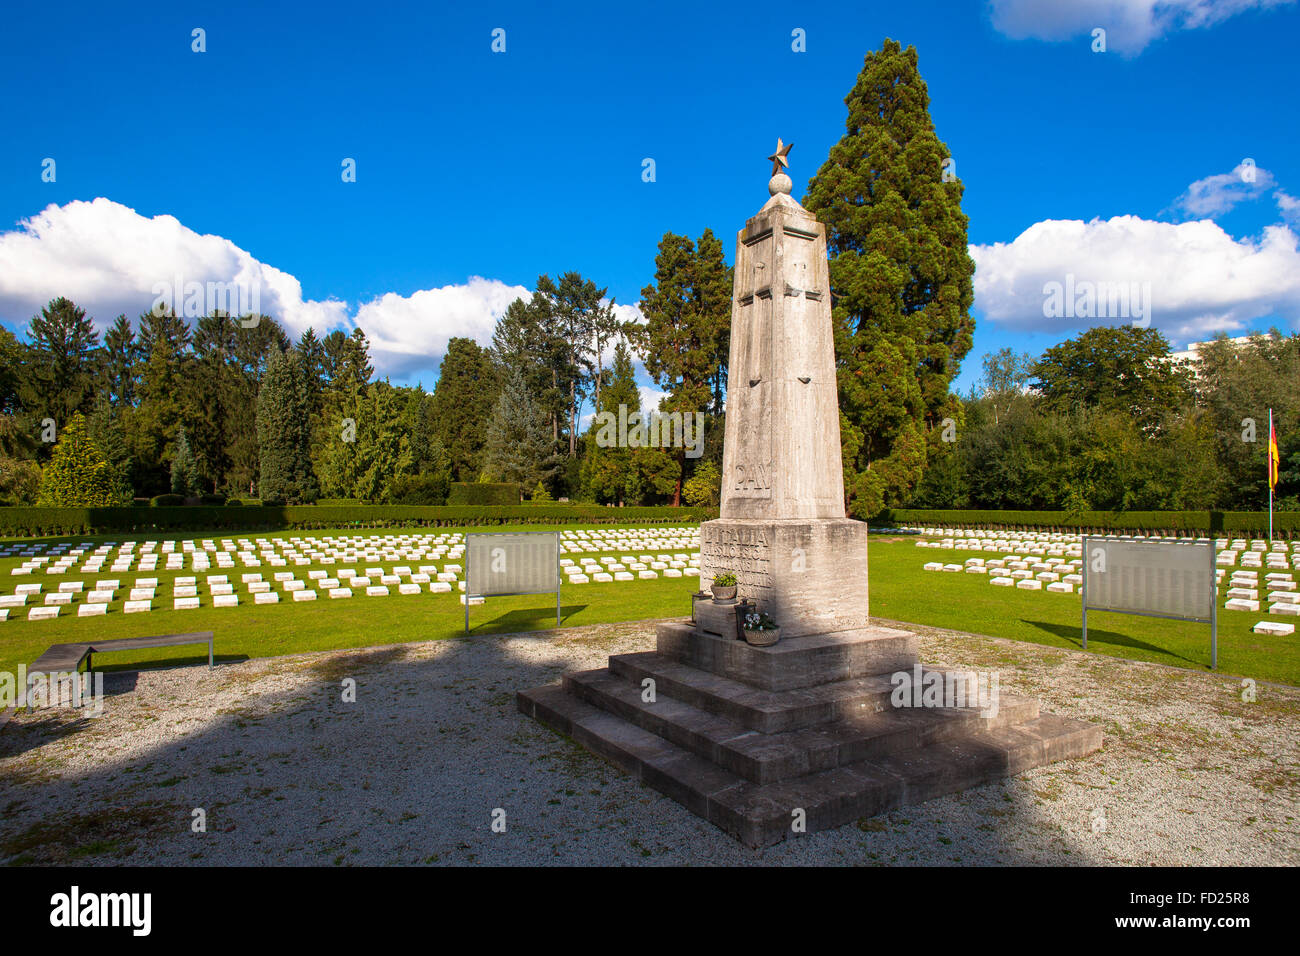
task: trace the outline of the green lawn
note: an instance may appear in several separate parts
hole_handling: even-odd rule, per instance
[[[242,573],[261,572],[269,580],[273,571],[293,571],[302,580],[310,570],[364,569],[367,564],[392,566],[394,562],[383,559],[350,565],[247,568],[237,562],[233,569],[111,572],[108,568],[93,574],[11,576],[22,557],[0,559],[0,593],[12,593],[18,583],[43,583],[45,593],[57,590],[59,582],[83,580],[118,579],[123,584],[105,616],[76,618],[81,594],[53,620],[28,622],[24,608],[12,608],[10,620],[0,623],[0,671],[13,672],[19,663],[30,663],[54,643],[209,630],[214,633],[218,661],[446,638],[464,635],[464,607],[459,601],[459,592],[411,595],[368,597],[360,590],[350,599],[332,600],[322,594],[316,601],[296,603],[284,593],[277,605],[255,605],[238,584]],[[562,586],[562,623],[571,626],[690,614],[690,595],[699,587],[696,577]],[[471,635],[524,631],[556,626],[554,594],[490,597],[486,604],[470,607]],[[480,529],[352,529],[216,535],[174,534],[149,535],[150,540],[257,539],[322,536],[492,532],[545,530],[533,525],[515,527],[493,526]],[[146,662],[206,662],[207,650],[180,648],[95,655],[95,668],[111,669]],[[121,611],[130,585],[139,576],[159,579],[152,612],[127,615]],[[204,582],[209,574],[227,574],[242,602],[237,608],[214,608]],[[200,608],[180,611],[171,609],[171,586],[175,577],[198,577]],[[77,537],[75,542],[123,541],[125,536]],[[449,563],[445,558],[398,561],[408,565]]]
[[[27,622],[21,609],[0,626],[0,670],[12,672],[19,663],[30,663],[52,643],[188,631],[214,631],[219,661],[453,637],[463,634],[464,611],[457,594],[397,595],[295,603],[282,596],[280,604],[214,609],[202,583],[205,575],[225,573],[234,581],[249,568],[140,572],[12,577],[9,573],[22,559],[0,559],[0,591],[11,594],[16,583],[41,581],[49,592],[62,580],[121,579],[120,599],[138,575],[160,579],[155,605],[170,603],[170,583],[176,576],[197,576],[200,581],[200,609],[124,615],[118,599],[104,617],[78,618],[67,610],[53,621]],[[1061,647],[1080,647],[1080,596],[991,587],[986,576],[922,571],[935,552],[916,548],[913,540],[894,541],[873,537],[870,546],[870,597],[873,616]],[[1097,612],[1089,616],[1089,652],[1208,671],[1209,625]],[[564,586],[563,624],[569,626],[687,615],[697,579],[689,578]],[[1250,629],[1264,615],[1219,609],[1219,672],[1300,686],[1300,639],[1254,635]],[[553,595],[496,597],[471,609],[471,634],[507,633],[555,626]],[[96,656],[96,666],[127,666],[147,662],[191,663],[206,658],[206,650],[181,648]],[[359,534],[430,533],[430,529],[387,529],[368,531],[347,530],[210,536],[264,538]],[[541,530],[536,525],[510,529],[497,526],[482,531]],[[151,536],[161,540],[206,537],[179,534]],[[291,567],[301,577],[312,567]]]
[[[870,544],[870,609],[874,616],[1071,649],[1081,648],[1081,596],[991,586],[986,575],[923,571],[923,564],[937,559],[961,564],[971,553],[916,548],[914,540],[888,541],[873,538]],[[1095,611],[1089,613],[1088,652],[1208,671],[1210,660],[1210,625]],[[1300,635],[1277,637],[1254,634],[1251,629],[1259,620],[1296,621],[1259,612],[1228,611],[1222,607],[1226,578],[1220,593],[1218,616],[1218,672],[1300,686]]]

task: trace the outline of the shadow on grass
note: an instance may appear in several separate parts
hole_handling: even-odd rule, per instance
[[[1089,644],[1104,644],[1119,648],[1126,648],[1143,651],[1154,655],[1176,659],[1198,669],[1205,669],[1208,662],[1186,657],[1169,648],[1148,643],[1120,633],[1090,626],[1088,630]],[[1064,625],[1055,623],[1021,619],[1021,623],[1040,629],[1056,636],[1078,648],[1082,649],[1082,631],[1081,626]]]
[[[546,607],[512,610],[483,623],[475,624],[473,618],[474,611],[471,607],[470,626],[470,634],[480,633],[503,634],[516,633],[555,628],[555,606],[551,605]],[[566,621],[575,614],[585,611],[590,605],[565,605],[561,607],[561,620]]]

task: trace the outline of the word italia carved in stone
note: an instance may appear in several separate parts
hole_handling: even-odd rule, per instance
[[[732,529],[720,533],[704,534],[701,544],[701,552],[708,565],[716,571],[730,571],[736,575],[739,585],[756,588],[768,588],[772,586],[770,571],[771,563],[771,552],[767,536],[760,530]]]

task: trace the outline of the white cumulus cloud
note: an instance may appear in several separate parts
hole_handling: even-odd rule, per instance
[[[19,325],[55,296],[66,296],[86,309],[103,329],[121,312],[134,319],[153,305],[160,286],[180,287],[176,300],[179,313],[188,284],[235,283],[255,295],[263,313],[273,315],[292,331],[329,329],[346,323],[347,303],[337,300],[304,300],[300,282],[289,274],[261,262],[229,240],[216,235],[196,233],[168,214],[145,218],[128,207],[101,197],[90,201],[72,201],[63,206],[51,205],[35,216],[21,221],[17,229],[0,234],[0,315]]]
[[[145,216],[104,197],[49,207],[0,235],[0,318],[19,329],[54,296],[66,296],[88,311],[102,332],[121,312],[133,321],[157,301],[159,284],[180,290],[176,298],[164,293],[182,315],[191,283],[206,288],[210,283],[233,284],[244,289],[258,311],[276,318],[294,338],[310,326],[321,336],[336,328],[348,333],[359,324],[370,339],[372,359],[378,373],[400,379],[417,370],[435,367],[451,336],[465,336],[489,344],[496,320],[516,297],[530,298],[530,290],[494,279],[473,276],[466,283],[416,291],[408,296],[389,293],[359,305],[354,314],[345,300],[304,300],[301,283],[292,275],[260,261],[227,238],[194,232],[171,215]]]
[[[501,281],[474,276],[465,284],[417,291],[409,296],[388,293],[360,306],[353,321],[366,332],[375,366],[383,373],[398,377],[433,364],[430,357],[444,355],[449,339],[455,337],[470,338],[481,344],[489,344],[497,320],[515,299],[531,300],[531,292],[522,286],[510,286]]]
[[[1207,28],[1246,11],[1288,5],[1296,0],[1068,0],[990,0],[989,7],[994,28],[1010,38],[1062,41],[1088,35],[1098,26],[1106,31],[1107,49],[1126,55],[1136,55],[1153,41],[1174,31]]]
[[[1051,333],[1068,332],[1081,327],[1118,324],[1114,316],[1091,319],[1045,317],[1045,287],[1050,283],[1136,283],[1150,287],[1151,324],[1176,343],[1205,337],[1219,331],[1241,330],[1253,322],[1278,318],[1300,329],[1300,252],[1295,231],[1282,224],[1267,227],[1259,238],[1235,239],[1210,219],[1181,223],[1159,222],[1121,215],[1108,220],[1048,220],[1034,224],[1011,242],[969,246],[975,263],[975,305],[987,319],[1011,328]]]

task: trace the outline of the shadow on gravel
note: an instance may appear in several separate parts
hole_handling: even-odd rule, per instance
[[[1059,825],[1044,822],[1038,801],[1062,780],[1003,781],[822,833],[800,835],[762,851],[751,851],[684,808],[517,711],[516,691],[557,681],[567,671],[603,665],[610,641],[635,633],[635,649],[653,649],[653,625],[632,624],[493,636],[288,658],[248,668],[230,666],[179,676],[176,685],[140,680],[136,694],[158,687],[167,698],[221,694],[220,705],[166,724],[172,700],[130,701],[121,693],[106,702],[107,718],[89,721],[70,712],[16,716],[0,735],[0,862],[27,864],[277,864],[302,865],[479,863],[491,865],[606,864],[850,865],[1090,863],[1089,854]],[[86,809],[114,808],[131,826],[90,825]],[[1036,827],[1025,852],[1006,837]],[[206,815],[206,832],[192,832],[195,809]],[[348,702],[345,682],[355,680],[355,702]]]

